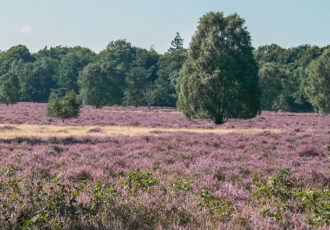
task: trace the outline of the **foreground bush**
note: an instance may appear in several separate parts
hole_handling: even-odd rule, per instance
[[[15,166],[11,166],[2,170],[3,175],[2,180],[0,198],[2,203],[0,209],[0,223],[1,229],[165,229],[185,229],[216,229],[219,225],[228,228],[247,228],[252,227],[253,220],[249,217],[240,216],[242,210],[228,197],[216,195],[207,190],[195,190],[191,181],[183,178],[179,179],[163,180],[155,176],[149,171],[132,170],[128,173],[119,173],[114,176],[116,182],[108,182],[103,180],[89,181],[87,173],[82,173],[70,182],[62,180],[63,173],[50,180],[42,180],[29,177],[14,178]],[[328,188],[301,188],[290,181],[283,170],[277,175],[264,179],[258,176],[253,177],[252,195],[248,202],[254,202],[254,207],[260,210],[261,215],[277,221],[279,228],[290,229],[300,221],[300,226],[311,227],[328,226],[330,217],[329,210],[330,194]],[[301,216],[300,220],[296,216]]]
[[[6,176],[1,187],[0,227],[7,229],[96,229],[149,229],[174,227],[197,228],[204,226],[215,227],[215,223],[222,220],[228,220],[232,211],[231,204],[226,198],[212,195],[206,190],[194,192],[191,185],[184,181],[160,181],[147,171],[133,170],[126,175],[118,176],[117,184],[104,181],[96,181],[89,183],[86,175],[79,175],[76,181],[69,183],[61,181],[61,175],[51,180],[35,180],[31,178],[11,178],[13,167],[3,171]]]

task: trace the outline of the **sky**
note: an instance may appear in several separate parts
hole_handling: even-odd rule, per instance
[[[125,38],[135,46],[142,47],[148,49],[152,46],[160,53],[166,52],[176,32],[180,32],[185,41],[184,46],[188,47],[192,36],[196,30],[200,16],[211,11],[222,11],[226,15],[237,13],[246,20],[246,25],[252,37],[252,43],[254,47],[275,43],[286,48],[293,47],[304,44],[323,46],[330,44],[330,0],[0,0],[0,50],[6,50],[15,45],[21,44],[27,46],[31,52],[35,52],[47,46],[80,46],[87,47],[97,52],[103,50],[110,41]]]

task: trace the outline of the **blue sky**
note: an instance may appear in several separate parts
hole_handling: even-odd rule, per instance
[[[104,49],[108,41],[125,38],[134,45],[149,49],[153,44],[157,51],[162,53],[167,50],[176,32],[180,32],[185,41],[186,48],[196,28],[199,18],[208,11],[222,11],[227,15],[235,12],[245,19],[255,47],[266,44],[276,43],[284,47],[292,47],[307,43],[322,46],[330,44],[330,0],[0,0],[0,50],[5,50],[17,44],[24,44],[33,52],[45,47],[60,45],[67,46],[74,46],[79,45],[90,48],[97,52]]]

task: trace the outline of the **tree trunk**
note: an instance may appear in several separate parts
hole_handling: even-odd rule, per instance
[[[214,123],[217,124],[223,124],[224,122],[223,116],[218,116],[214,118]]]

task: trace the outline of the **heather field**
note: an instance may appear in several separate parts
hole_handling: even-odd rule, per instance
[[[275,113],[264,112],[258,117],[248,120],[230,120],[222,125],[215,125],[209,120],[187,120],[173,108],[153,108],[149,113],[146,108],[124,107],[82,108],[79,118],[63,121],[44,117],[45,104],[20,103],[8,107],[0,105],[0,229],[328,229],[330,218],[330,117],[313,114]]]

